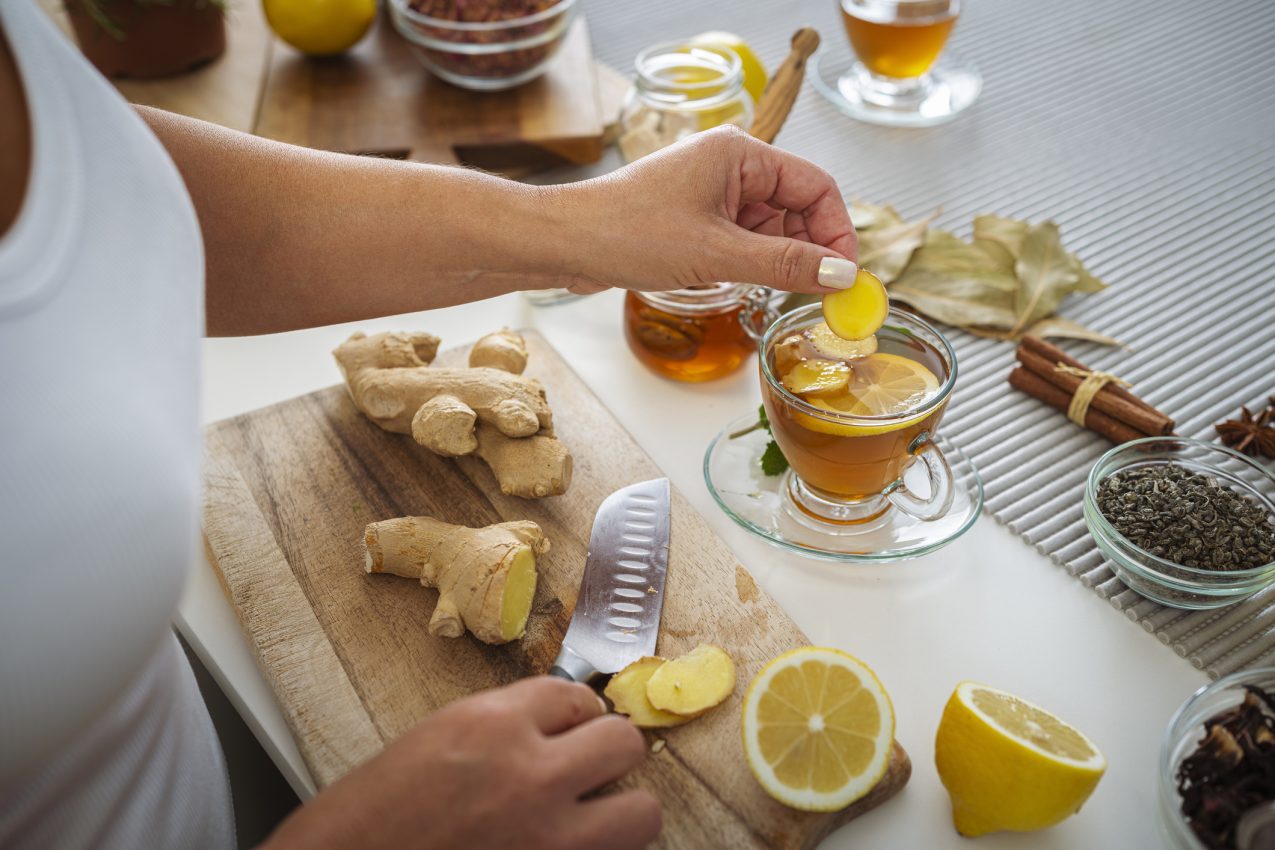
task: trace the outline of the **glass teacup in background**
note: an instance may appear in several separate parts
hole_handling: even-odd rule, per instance
[[[949,120],[976,100],[982,82],[976,70],[953,60],[937,65],[960,13],[963,0],[838,0],[845,29],[856,59],[845,69],[843,59],[826,54],[821,55],[815,84],[844,112],[868,122],[899,126],[925,126]]]
[[[806,524],[844,526],[846,531],[880,520],[893,508],[919,521],[939,519],[949,511],[953,498],[953,472],[935,440],[937,429],[954,385],[957,371],[954,350],[941,334],[914,314],[892,307],[885,324],[877,334],[879,356],[911,360],[931,371],[938,382],[934,390],[916,397],[905,409],[886,415],[857,415],[837,411],[833,405],[818,405],[791,393],[775,369],[775,349],[782,341],[822,321],[821,307],[817,304],[797,309],[774,322],[762,341],[760,365],[763,401],[774,439],[791,466],[783,485],[785,508],[794,518]],[[915,494],[904,479],[910,467],[922,463],[929,483],[929,494]]]

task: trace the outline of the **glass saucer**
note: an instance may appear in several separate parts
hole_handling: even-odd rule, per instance
[[[745,430],[758,421],[754,412],[734,420],[713,439],[705,454],[704,475],[709,491],[725,513],[738,524],[772,544],[811,557],[853,563],[879,563],[919,557],[953,542],[971,527],[984,504],[981,477],[969,459],[949,441],[942,437],[936,439],[954,473],[954,497],[951,509],[940,519],[921,522],[892,506],[873,522],[851,527],[835,526],[795,516],[801,512],[792,506],[786,495],[791,472],[767,477],[761,471],[760,458],[771,437],[762,428],[731,440],[730,435]],[[904,476],[910,489],[919,494],[928,493],[928,482],[921,464],[913,464]]]
[[[869,74],[851,51],[824,49],[817,52],[814,58],[812,80],[817,90],[841,112],[853,118],[875,124],[900,127],[927,127],[950,121],[977,99],[982,87],[982,77],[974,66],[945,53],[927,73],[927,82],[915,95],[902,97],[895,106],[871,102],[863,97],[861,83]]]

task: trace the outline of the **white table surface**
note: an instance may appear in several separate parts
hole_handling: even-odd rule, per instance
[[[466,343],[502,325],[537,328],[544,334],[775,599],[816,644],[835,646],[860,657],[874,668],[891,694],[897,715],[897,737],[913,758],[913,779],[898,797],[827,838],[824,848],[970,848],[952,829],[948,802],[933,765],[933,740],[941,710],[957,681],[968,678],[1006,689],[1045,706],[1088,733],[1110,761],[1107,774],[1081,813],[1051,830],[1026,835],[998,834],[979,840],[982,848],[1159,848],[1155,802],[1159,740],[1174,709],[1207,678],[1075,580],[985,515],[962,540],[922,559],[883,566],[838,566],[801,559],[750,536],[716,507],[701,477],[702,451],[726,422],[759,404],[755,366],[707,385],[681,385],[648,373],[626,349],[620,327],[621,293],[609,292],[567,304],[535,309],[517,295],[445,310],[265,337],[205,341],[204,417],[208,423],[339,382],[330,351],[353,330],[427,329],[444,337],[444,346]],[[198,562],[179,610],[177,624],[302,799],[314,794],[314,786],[243,633],[209,566]]]

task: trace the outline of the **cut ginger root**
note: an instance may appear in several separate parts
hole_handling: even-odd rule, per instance
[[[702,644],[685,655],[667,662],[654,671],[647,682],[646,693],[651,705],[656,709],[689,718],[697,717],[727,699],[734,690],[736,682],[736,669],[731,657],[718,646]]]
[[[638,659],[613,676],[603,692],[612,703],[616,712],[627,715],[638,728],[665,728],[688,723],[692,718],[654,708],[648,699],[646,690],[649,679],[658,669],[667,663],[666,659],[648,656]]]
[[[801,334],[803,353],[808,352],[807,359],[812,355],[816,358],[843,361],[853,361],[873,354],[877,351],[878,343],[875,333],[859,340],[849,340],[838,337],[824,321],[805,329]]]
[[[825,321],[834,334],[846,340],[862,340],[872,336],[882,327],[888,315],[889,302],[885,286],[875,275],[860,267],[853,285],[848,288],[823,296],[822,307]]]
[[[383,573],[418,579],[425,586],[439,589],[439,598],[427,630],[433,636],[458,638],[467,630],[484,643],[501,644],[523,637],[537,585],[536,555],[549,551],[550,543],[535,522],[518,521],[473,528],[449,524],[427,516],[396,518],[367,525],[364,538],[366,572]]]
[[[482,337],[470,350],[469,368],[430,368],[440,340],[429,334],[382,333],[369,336],[357,332],[333,351],[355,406],[383,430],[411,435],[415,441],[436,454],[446,457],[473,455],[487,463],[504,494],[530,499],[563,494],[571,484],[572,458],[565,446],[554,436],[551,412],[540,383],[521,374],[528,360],[523,338],[508,329]]]
[[[791,368],[782,378],[783,385],[794,394],[812,396],[834,395],[844,391],[850,379],[852,369],[844,362],[818,359],[802,360]]]
[[[736,674],[733,661],[725,651],[716,646],[701,645],[685,655],[671,661],[658,657],[643,657],[630,664],[613,676],[603,692],[618,713],[625,714],[638,728],[664,728],[682,725],[703,714],[725,700],[734,691]]]

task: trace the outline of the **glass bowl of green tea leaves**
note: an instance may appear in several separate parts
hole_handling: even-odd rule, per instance
[[[1090,533],[1120,579],[1139,594],[1166,605],[1186,609],[1207,609],[1230,605],[1247,598],[1275,580],[1275,474],[1254,460],[1220,445],[1176,437],[1154,437],[1127,442],[1105,453],[1090,471],[1084,497],[1084,516]]]
[[[1275,667],[1248,669],[1228,675],[1196,691],[1174,714],[1161,742],[1157,799],[1160,833],[1166,847],[1176,850],[1254,850],[1270,846],[1275,817],[1271,804],[1275,799]]]

